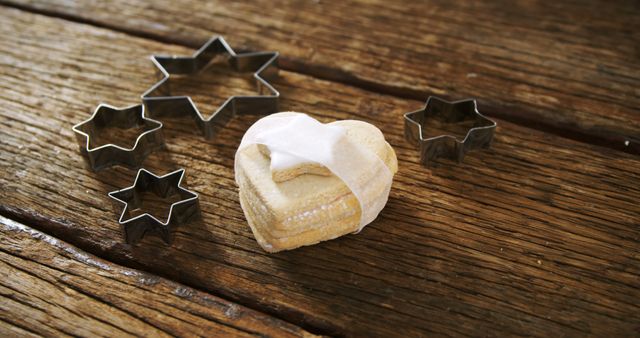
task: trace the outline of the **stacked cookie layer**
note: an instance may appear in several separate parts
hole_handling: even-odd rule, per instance
[[[252,144],[240,150],[236,157],[236,179],[239,186],[239,195],[242,208],[257,241],[266,251],[275,252],[313,244],[360,230],[361,205],[359,201],[341,179],[316,163],[306,163],[284,170],[272,170],[269,150],[264,145]],[[330,123],[345,128],[345,137],[374,153],[387,167],[393,175],[397,170],[397,161],[395,153],[378,128],[362,121],[345,120]],[[389,182],[382,179],[366,168],[352,168],[362,175],[358,178],[368,185],[367,194],[386,194]]]

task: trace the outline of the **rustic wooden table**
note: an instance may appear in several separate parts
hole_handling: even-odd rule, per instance
[[[640,336],[640,7],[637,1],[493,1],[480,3],[433,0],[427,2],[361,1],[254,1],[240,4],[223,1],[96,1],[1,0],[0,41],[0,335],[161,336],[169,335],[364,336]],[[276,50],[281,52],[280,77],[272,83],[282,92],[281,109],[308,112],[324,121],[356,117],[379,126],[398,153],[399,167],[386,209],[362,233],[288,252],[268,255],[258,247],[243,216],[233,178],[233,155],[243,133],[257,116],[235,117],[217,139],[205,142],[187,119],[164,119],[167,150],[148,156],[143,166],[160,174],[185,167],[188,188],[199,193],[203,219],[178,228],[171,248],[155,237],[147,237],[135,248],[123,244],[116,211],[105,193],[130,185],[136,171],[118,167],[97,173],[87,170],[70,126],[87,118],[99,101],[121,106],[139,102],[139,95],[156,81],[149,54],[187,55],[216,33],[224,36],[236,50]],[[499,121],[497,134],[491,150],[471,153],[462,165],[444,161],[429,169],[419,166],[416,151],[403,140],[402,113],[420,108],[429,94],[451,99],[477,97],[481,111]],[[229,95],[253,91],[251,81],[221,71],[183,86],[185,94],[193,95],[202,111],[210,112]]]

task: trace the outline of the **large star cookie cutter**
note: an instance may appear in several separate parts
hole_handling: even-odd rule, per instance
[[[200,210],[197,193],[188,190],[180,186],[184,176],[184,169],[180,169],[163,176],[158,176],[144,169],[140,169],[132,186],[121,190],[110,192],[108,195],[115,200],[125,205],[118,222],[122,227],[126,244],[136,244],[148,232],[152,232],[160,236],[166,244],[171,244],[171,228],[190,221],[200,216]],[[131,217],[132,211],[141,209],[143,203],[141,195],[146,192],[150,192],[161,198],[167,198],[177,195],[179,200],[171,204],[166,219],[161,220],[147,212]]]
[[[122,108],[118,108],[105,104],[100,104],[89,119],[75,125],[71,128],[75,133],[82,153],[87,157],[90,168],[96,171],[115,165],[122,165],[132,168],[137,168],[150,152],[165,146],[161,130],[163,123],[145,117],[144,106],[140,104]],[[127,147],[110,143],[98,146],[93,143],[98,134],[103,128],[112,127],[123,129],[128,129],[142,126],[145,130],[139,134],[133,146]]]
[[[182,116],[189,115],[193,117],[198,127],[207,139],[213,138],[218,130],[222,127],[236,114],[270,114],[278,111],[278,101],[280,94],[266,79],[272,79],[278,75],[277,61],[279,56],[279,52],[257,52],[236,54],[222,37],[213,37],[191,56],[152,56],[151,58],[157,69],[160,80],[142,95],[143,101],[147,106],[152,116],[156,117],[169,115],[176,116]],[[256,82],[259,95],[251,96],[233,96],[228,98],[210,117],[205,119],[192,100],[190,96],[172,96],[168,81],[172,75],[193,75],[207,67],[218,56],[226,56],[230,68],[237,72],[252,72]]]
[[[452,159],[460,163],[468,151],[479,148],[488,149],[491,144],[497,124],[479,113],[475,99],[470,99],[452,102],[446,101],[436,97],[429,97],[424,108],[404,115],[405,127],[405,139],[419,148],[420,154],[420,162],[427,167],[434,159],[442,157]],[[442,135],[425,138],[423,130],[430,119],[436,119],[446,123],[457,123],[469,121],[473,121],[473,125],[468,131],[464,139],[460,140],[452,135]]]

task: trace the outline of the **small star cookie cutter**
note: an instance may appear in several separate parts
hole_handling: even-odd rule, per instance
[[[118,222],[121,225],[126,244],[135,244],[141,240],[147,232],[152,232],[160,236],[167,245],[171,244],[171,229],[177,225],[186,223],[200,216],[200,210],[197,193],[188,190],[180,186],[184,177],[185,169],[180,169],[163,176],[158,176],[145,169],[140,169],[132,186],[107,194],[114,200],[125,204]],[[160,220],[149,213],[143,213],[134,217],[130,217],[133,210],[139,209],[142,205],[141,193],[151,192],[162,198],[167,198],[176,194],[181,198],[170,205],[168,214],[165,220]]]
[[[405,128],[405,139],[419,148],[420,154],[420,162],[426,167],[437,158],[447,158],[455,160],[460,163],[468,151],[479,148],[488,149],[492,141],[497,123],[479,113],[475,99],[469,99],[451,102],[436,97],[430,96],[422,109],[404,114]],[[469,129],[464,139],[460,140],[452,135],[441,135],[427,138],[423,137],[423,129],[429,119],[438,119],[446,123],[455,123],[467,121],[474,121],[473,127]]]
[[[280,93],[265,80],[277,77],[279,52],[257,52],[236,54],[222,37],[213,37],[191,56],[152,56],[151,59],[156,67],[160,80],[144,93],[141,96],[153,117],[170,115],[175,116],[191,115],[207,140],[213,138],[217,132],[221,128],[236,114],[270,114],[278,111],[278,101]],[[259,95],[251,96],[233,96],[228,98],[209,118],[205,118],[198,109],[190,96],[172,96],[169,84],[169,78],[173,75],[188,75],[195,74],[206,68],[218,56],[226,56],[230,68],[237,72],[252,72],[256,82]]]
[[[150,152],[164,147],[164,140],[161,129],[163,124],[158,121],[145,117],[144,106],[140,104],[122,108],[118,108],[105,104],[100,104],[89,119],[77,124],[72,127],[80,147],[81,152],[85,155],[91,168],[96,171],[115,165],[122,165],[132,168],[137,168]],[[129,148],[110,143],[94,147],[93,140],[100,129],[109,126],[126,129],[144,125],[145,130],[137,138],[134,145]]]

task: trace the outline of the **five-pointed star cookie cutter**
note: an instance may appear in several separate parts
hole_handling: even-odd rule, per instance
[[[188,222],[200,216],[200,209],[198,199],[198,194],[181,187],[185,169],[180,169],[162,176],[158,176],[145,169],[140,169],[132,186],[107,194],[113,199],[125,204],[118,222],[122,228],[124,234],[125,242],[129,244],[136,244],[148,232],[153,232],[160,236],[166,244],[170,244],[172,227]],[[131,217],[132,211],[140,209],[143,203],[141,196],[145,192],[151,192],[161,198],[167,198],[177,195],[181,198],[170,205],[168,214],[165,220],[160,220],[149,213],[144,213]]]
[[[434,159],[442,157],[452,159],[460,163],[468,151],[479,148],[488,149],[491,144],[497,124],[480,113],[477,108],[476,99],[469,99],[451,102],[432,96],[427,101],[424,108],[404,115],[405,127],[405,139],[419,148],[420,154],[420,162],[427,167]],[[468,121],[473,121],[473,125],[468,131],[464,139],[460,140],[452,135],[442,135],[425,138],[423,131],[429,119],[438,119],[445,123],[456,123]]]
[[[89,119],[75,125],[71,128],[75,133],[82,152],[88,160],[90,168],[96,171],[118,164],[133,168],[139,167],[148,154],[157,149],[164,147],[164,141],[161,129],[163,123],[145,117],[144,106],[140,104],[122,108],[118,108],[105,104],[100,104]],[[138,135],[134,145],[128,148],[111,143],[95,147],[94,140],[102,128],[113,127],[123,129],[129,129],[143,125],[145,131]]]
[[[160,80],[142,95],[143,101],[147,106],[152,116],[157,117],[169,115],[174,116],[182,116],[189,115],[193,117],[198,127],[207,139],[213,138],[219,129],[225,126],[228,121],[236,114],[269,114],[277,112],[280,93],[266,80],[276,77],[278,73],[278,52],[257,52],[236,54],[222,37],[217,36],[212,38],[191,56],[152,56],[151,58],[156,67]],[[233,96],[228,98],[209,118],[205,118],[198,109],[190,96],[172,96],[169,84],[169,80],[172,75],[193,75],[204,69],[215,59],[221,56],[226,56],[230,68],[237,72],[253,72],[253,76],[256,81],[259,95],[251,96]]]

